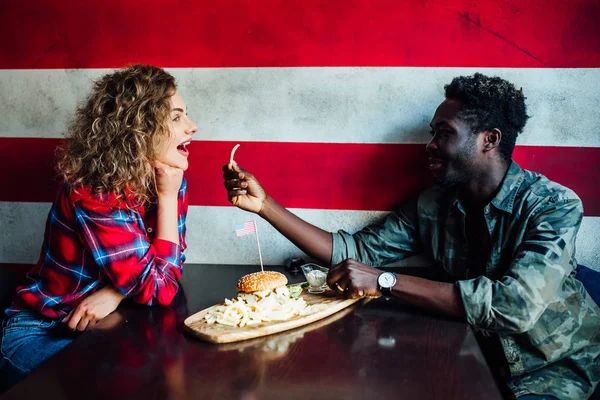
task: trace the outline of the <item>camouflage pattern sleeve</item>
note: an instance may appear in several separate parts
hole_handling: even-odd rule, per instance
[[[516,249],[513,259],[505,275],[499,281],[493,281],[484,276],[469,280],[459,281],[457,283],[464,305],[468,322],[475,328],[501,333],[521,333],[531,329],[555,297],[564,281],[577,265],[574,257],[576,236],[583,217],[583,209],[581,201],[571,192],[572,196],[548,196],[534,207],[527,221],[522,241]]]
[[[405,204],[397,211],[387,216],[383,222],[366,227],[353,235],[341,230],[336,233],[332,233],[333,244],[331,264],[334,265],[346,259],[351,258],[368,265],[376,267],[400,260],[423,251],[419,242],[418,227],[417,204],[416,200]]]

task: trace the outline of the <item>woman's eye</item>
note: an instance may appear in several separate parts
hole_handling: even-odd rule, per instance
[[[173,120],[175,122],[179,122],[181,118],[180,116],[176,116]]]

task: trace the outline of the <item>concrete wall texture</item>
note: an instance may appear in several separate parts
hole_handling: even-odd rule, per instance
[[[178,15],[165,29],[158,29],[168,18],[159,0],[122,4],[112,0],[93,5],[31,2],[6,7],[2,33],[19,32],[23,37],[0,48],[0,167],[5,171],[0,178],[0,263],[34,263],[38,257],[47,213],[53,197],[52,153],[76,107],[85,97],[93,80],[112,69],[137,61],[166,67],[177,79],[180,91],[199,130],[190,148],[188,238],[187,262],[250,264],[259,262],[254,236],[235,237],[234,226],[254,217],[227,204],[219,167],[227,162],[232,144],[243,143],[235,159],[256,174],[272,196],[303,218],[325,229],[354,231],[378,219],[429,182],[423,163],[431,116],[443,98],[443,86],[456,76],[478,72],[506,78],[525,91],[530,119],[517,143],[516,162],[574,189],[584,201],[585,214],[577,244],[578,261],[600,271],[600,140],[598,106],[600,101],[600,44],[595,28],[600,8],[593,0],[585,0],[573,5],[558,1],[533,1],[522,7],[518,1],[490,1],[483,5],[458,0],[413,2],[409,5],[383,1],[275,2],[200,2],[194,6],[182,1],[171,2]],[[302,253],[266,223],[257,218],[264,262],[275,265]],[[391,189],[389,175],[396,179]]]

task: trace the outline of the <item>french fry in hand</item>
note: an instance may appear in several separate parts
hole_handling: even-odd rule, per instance
[[[234,157],[236,151],[240,146],[240,144],[236,144],[233,148],[230,155],[229,168],[230,169],[234,168],[233,167]]]

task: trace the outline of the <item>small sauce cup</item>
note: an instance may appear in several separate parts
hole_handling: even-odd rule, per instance
[[[309,263],[300,266],[306,278],[309,285],[308,293],[324,293],[326,285],[326,278],[329,269],[313,263]]]

